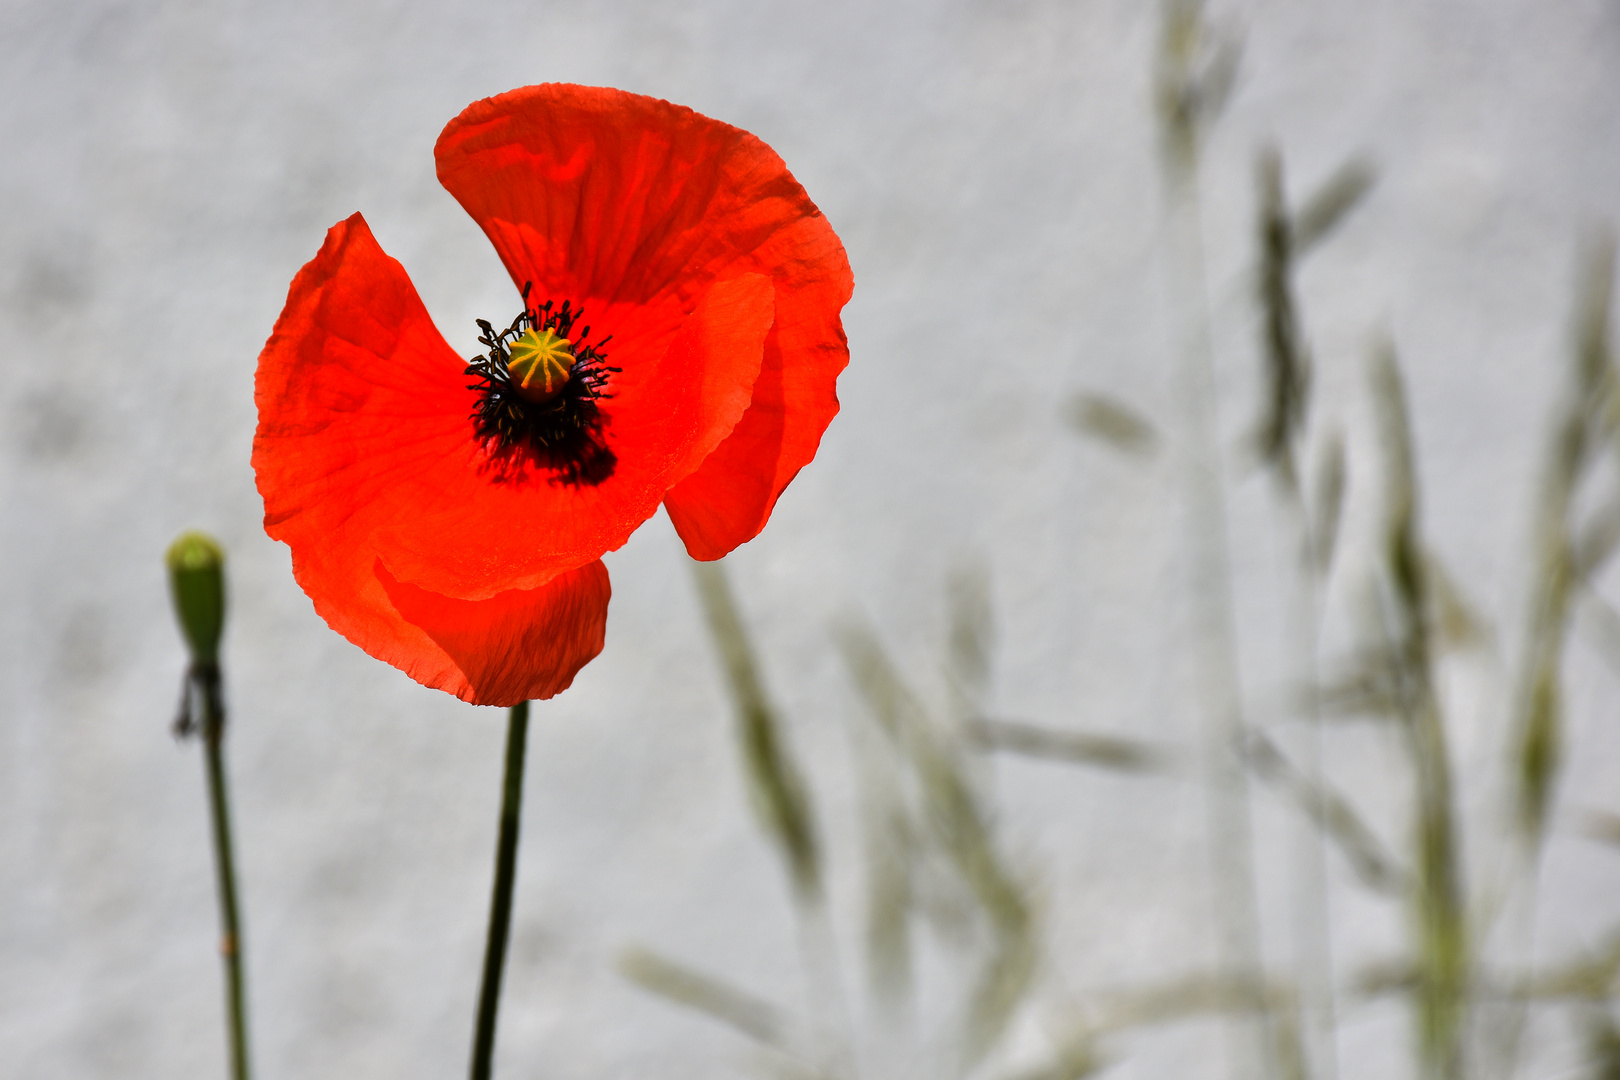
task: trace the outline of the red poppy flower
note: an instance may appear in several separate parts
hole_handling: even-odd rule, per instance
[[[610,583],[599,556],[619,547],[662,503],[693,558],[717,559],[760,532],[782,490],[812,457],[838,405],[834,382],[848,359],[839,313],[853,290],[849,266],[837,236],[777,155],[754,136],[667,102],[608,89],[544,84],[474,103],[446,127],[435,148],[439,180],[483,228],[522,295],[522,314],[505,330],[481,321],[485,354],[470,363],[437,331],[402,266],[382,251],[359,213],[332,227],[320,252],[300,271],[258,364],[253,462],[269,535],[290,544],[296,578],[334,630],[423,683],[479,704],[507,705],[560,692],[602,647]]]

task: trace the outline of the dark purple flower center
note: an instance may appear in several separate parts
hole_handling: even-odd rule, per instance
[[[471,418],[477,438],[489,448],[491,461],[503,478],[526,473],[532,467],[550,472],[553,483],[594,486],[612,475],[617,458],[603,441],[605,420],[596,402],[611,395],[605,390],[611,375],[621,370],[607,365],[604,349],[612,335],[589,343],[590,328],[587,324],[576,337],[572,331],[583,312],[566,300],[558,307],[550,300],[532,307],[526,305],[531,285],[524,285],[525,307],[507,329],[497,332],[487,320],[476,320],[482,334],[478,339],[489,351],[470,360],[465,372],[478,380],[468,386],[480,396]],[[529,359],[527,351],[534,341],[553,343],[559,340],[572,352],[572,364],[565,369],[561,386],[539,402],[533,392],[521,385]],[[514,381],[514,349],[518,354],[515,364],[518,381]]]

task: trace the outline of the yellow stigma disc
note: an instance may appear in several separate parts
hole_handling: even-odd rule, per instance
[[[525,399],[538,404],[550,401],[562,392],[575,361],[571,340],[558,336],[552,329],[531,329],[510,345],[508,370],[514,389]]]

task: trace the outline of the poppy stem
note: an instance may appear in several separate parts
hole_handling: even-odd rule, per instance
[[[502,800],[495,875],[480,997],[475,1029],[471,1073],[472,1080],[488,1080],[491,1074],[498,1001],[509,932],[522,798],[523,770],[530,705],[525,701],[511,707],[506,745]]]
[[[188,675],[201,704],[201,734],[205,752],[222,930],[220,949],[225,971],[232,1080],[246,1080],[249,1076],[243,965],[233,843],[230,822],[227,781],[223,761],[223,742],[225,719],[218,664],[196,661]]]

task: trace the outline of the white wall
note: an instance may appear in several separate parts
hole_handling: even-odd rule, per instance
[[[834,848],[831,887],[856,1012],[861,877],[848,742],[861,713],[830,639],[833,619],[864,612],[917,684],[938,700],[946,573],[979,559],[991,570],[1000,630],[995,704],[1008,715],[1184,742],[1193,738],[1170,458],[1138,464],[1076,437],[1062,417],[1070,393],[1102,389],[1169,425],[1176,416],[1151,81],[1158,25],[1155,5],[1117,0],[764,3],[242,3],[13,0],[0,8],[0,996],[0,1076],[215,1076],[223,1061],[212,883],[198,752],[166,735],[184,655],[167,611],[160,554],[182,527],[210,529],[231,551],[227,671],[256,1054],[262,1076],[445,1077],[465,1065],[492,847],[502,716],[421,688],[329,632],[291,578],[286,550],[264,537],[250,468],[253,364],[295,274],[332,223],[359,209],[411,274],[444,333],[470,353],[476,318],[510,314],[509,283],[484,239],[433,177],[432,141],[471,100],[533,81],[579,81],[659,95],[755,132],[782,155],[844,239],[855,274],[842,412],[762,536],[728,560]],[[1563,359],[1578,237],[1620,210],[1620,10],[1609,0],[1322,4],[1251,1],[1211,11],[1245,42],[1239,82],[1205,156],[1204,215],[1224,451],[1235,451],[1255,412],[1258,365],[1251,288],[1254,152],[1275,142],[1296,198],[1357,152],[1382,170],[1369,202],[1305,267],[1300,284],[1318,366],[1320,416],[1350,433],[1354,484],[1369,475],[1364,362],[1371,341],[1392,336],[1408,369],[1430,537],[1515,655],[1534,480]],[[606,651],[565,695],[535,710],[515,940],[500,1042],[505,1076],[732,1076],[760,1064],[743,1040],[625,984],[610,962],[624,944],[642,941],[792,1006],[803,986],[780,868],[746,813],[727,706],[679,544],[662,516],[607,559],[615,590]],[[1187,786],[1004,760],[985,779],[1004,800],[996,828],[1043,898],[1050,962],[1011,1053],[1035,1058],[1088,988],[1175,975],[1209,960],[1201,795]],[[1284,701],[1274,533],[1267,485],[1228,453],[1245,667],[1255,720],[1276,720]],[[1612,852],[1574,837],[1554,844],[1544,915],[1560,948],[1599,940],[1619,886]],[[1612,795],[1614,682],[1577,644],[1575,787],[1560,836]],[[1468,785],[1499,766],[1502,679],[1479,658],[1459,665],[1457,755]],[[1117,1042],[1122,1076],[1221,1076],[1212,1029],[1193,1025]],[[1364,727],[1333,750],[1376,825],[1398,846],[1405,779]],[[1347,1076],[1389,1075],[1405,1022],[1390,1002],[1346,1012]],[[1360,899],[1333,863],[1347,958],[1390,956],[1402,940],[1399,908]],[[1267,869],[1268,943],[1286,959],[1288,871]],[[1257,796],[1266,867],[1284,866],[1287,815]],[[902,1047],[870,1050],[895,1075],[923,1073]],[[1578,1052],[1547,1027],[1547,1068]],[[1477,824],[1489,826],[1487,794],[1468,789]],[[1334,588],[1354,594],[1354,551]]]

